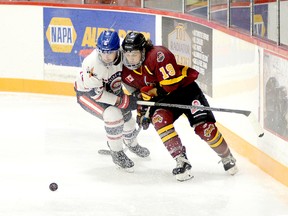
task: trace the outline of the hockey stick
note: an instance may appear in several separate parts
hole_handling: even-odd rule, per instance
[[[111,151],[106,149],[101,149],[97,151],[99,152],[98,153],[102,155],[111,155]],[[124,150],[125,150],[125,149],[124,148]]]
[[[98,153],[102,155],[111,155],[111,151],[106,149],[101,149],[97,151],[99,152]],[[139,127],[138,129],[134,131],[133,136],[133,137],[137,137],[140,132],[142,128],[143,127]],[[127,147],[123,149],[125,151],[129,148]]]
[[[246,116],[249,120],[254,130],[258,136],[259,137],[263,137],[264,133],[264,131],[262,127],[260,125],[255,116],[251,111],[245,110],[232,109],[222,108],[209,107],[205,106],[193,105],[173,104],[167,103],[162,103],[147,101],[137,101],[137,104],[140,105],[152,106],[169,107],[184,109],[195,109],[202,110],[215,111],[233,113],[242,114]]]

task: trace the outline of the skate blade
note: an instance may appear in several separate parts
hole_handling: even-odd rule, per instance
[[[116,165],[117,169],[130,173],[133,173],[134,172],[134,168],[132,167],[128,168],[124,168],[118,165]]]
[[[181,182],[194,178],[194,177],[191,172],[191,170],[187,170],[186,172],[179,174],[178,173],[175,177],[177,178],[175,179]]]
[[[135,155],[141,158],[147,158],[151,155],[150,154],[144,155],[140,155],[134,152],[133,152]]]
[[[229,174],[233,176],[234,175],[238,172],[238,169],[236,165],[235,166],[231,168],[228,170],[227,171]]]

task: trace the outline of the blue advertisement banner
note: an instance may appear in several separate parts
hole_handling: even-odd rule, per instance
[[[98,37],[103,30],[109,29],[113,29],[118,32],[120,37],[124,38],[129,31],[135,31],[142,32],[146,38],[150,38],[155,43],[155,15],[140,14],[125,12],[92,10],[53,8],[44,8],[43,14],[44,26],[44,62],[48,64],[66,66],[71,66],[80,67],[83,59],[85,57],[96,47],[96,42]]]

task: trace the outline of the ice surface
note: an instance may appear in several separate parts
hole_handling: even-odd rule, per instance
[[[219,159],[211,149],[196,136],[184,118],[178,119],[176,126],[188,153],[188,157],[192,164],[194,179],[186,182],[177,182],[170,172],[176,164],[165,149],[155,131],[151,126],[147,131],[142,131],[139,136],[140,144],[149,148],[151,152],[149,159],[139,158],[131,153],[126,152],[135,163],[135,173],[128,173],[115,168],[110,156],[104,156],[97,153],[98,149],[106,149],[104,129],[102,122],[80,108],[74,97],[55,96],[32,94],[0,93],[0,119],[1,123],[0,150],[0,216],[7,216],[126,216],[244,216],[288,216],[288,188],[278,182],[241,156],[234,152],[240,172],[234,176],[230,176],[224,172],[222,165],[218,163]],[[59,189],[54,192],[49,190],[50,182],[57,182]]]

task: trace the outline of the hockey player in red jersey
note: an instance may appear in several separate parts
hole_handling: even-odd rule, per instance
[[[141,157],[147,157],[150,153],[148,149],[138,144],[135,130],[136,122],[132,117],[131,110],[136,109],[136,100],[129,96],[123,93],[121,82],[122,61],[120,49],[120,40],[117,32],[108,30],[101,33],[97,41],[97,47],[92,53],[85,58],[82,64],[82,70],[78,75],[75,84],[75,88],[77,99],[77,101],[83,109],[97,117],[103,121],[107,139],[107,143],[111,151],[111,155],[114,163],[130,172],[134,165],[133,161],[129,159],[123,150],[123,144],[127,146],[130,151]]]
[[[150,40],[146,40],[143,34],[135,32],[129,32],[126,36],[122,43],[123,55],[123,62],[122,81],[128,86],[127,88],[131,93],[135,90],[140,90],[140,95],[142,100],[159,101],[162,103],[209,106],[204,94],[195,81],[198,76],[198,72],[191,68],[177,64],[175,57],[168,49],[162,46],[154,46]],[[186,115],[191,127],[193,127],[196,134],[210,146],[220,157],[224,167],[224,170],[233,175],[237,172],[236,161],[232,155],[228,146],[225,140],[215,124],[215,118],[211,111],[200,110],[160,107],[149,107],[149,118],[145,114],[148,107],[139,105],[137,111],[137,123],[146,130],[151,122],[158,133],[164,145],[170,154],[176,161],[176,167],[172,172],[180,182],[192,178],[191,169],[191,165],[186,155],[186,150],[181,141],[175,129],[173,124],[182,114]]]

